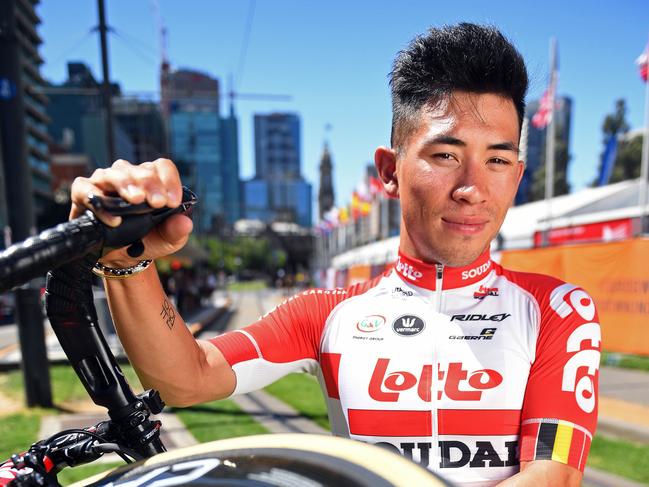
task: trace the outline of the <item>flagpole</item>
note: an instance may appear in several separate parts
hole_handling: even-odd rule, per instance
[[[649,78],[645,83],[645,107],[644,120],[643,141],[641,163],[641,176],[639,196],[640,216],[640,234],[646,233],[647,229],[645,223],[646,218],[647,190],[647,184],[649,165]],[[649,48],[647,48],[647,55],[649,55]]]
[[[551,114],[549,123],[546,129],[545,185],[545,198],[547,209],[547,213],[546,217],[547,223],[547,227],[545,231],[544,245],[549,245],[550,237],[552,210],[551,202],[553,197],[555,158],[555,104],[557,83],[556,76],[556,40],[554,37],[550,39],[550,68],[551,70],[549,87],[550,91]]]

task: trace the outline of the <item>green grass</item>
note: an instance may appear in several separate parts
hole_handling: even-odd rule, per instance
[[[635,443],[603,437],[601,435],[594,437],[588,460],[588,466],[603,470],[649,485],[649,445]]]
[[[627,354],[622,354],[603,351],[602,355],[601,364],[624,368],[649,371],[649,357]]]
[[[326,404],[319,385],[318,381],[308,374],[302,373],[295,373],[287,376],[272,384],[265,389],[268,393],[274,396],[293,407],[302,415],[328,430],[330,429],[327,413]]]
[[[229,283],[227,287],[228,291],[255,291],[265,289],[268,287],[266,282],[262,280],[254,280],[250,281],[240,281]]]
[[[201,443],[227,438],[268,433],[268,430],[258,423],[250,416],[242,411],[235,403],[229,400],[222,400],[185,408],[177,408],[173,411],[179,418],[194,437]]]
[[[97,463],[79,466],[72,468],[67,468],[63,470],[58,474],[57,479],[60,484],[64,486],[71,484],[116,467],[125,466],[124,461],[119,463]]]
[[[89,396],[72,367],[68,365],[55,365],[50,367],[50,377],[54,404],[60,404],[64,402],[81,401],[90,401]],[[24,392],[23,379],[22,371],[16,370],[0,376],[0,388],[4,394],[13,399],[22,400]],[[136,374],[130,365],[120,365],[120,366],[133,390],[137,393],[141,392],[142,388]]]
[[[37,436],[40,425],[40,419],[42,414],[39,410],[34,412],[16,413],[6,416],[0,417],[0,454],[0,463],[15,453],[21,453],[37,440]]]

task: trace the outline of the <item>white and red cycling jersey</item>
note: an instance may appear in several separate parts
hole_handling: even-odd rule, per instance
[[[426,264],[401,254],[394,268],[368,282],[342,289],[306,291],[289,299],[250,326],[212,339],[237,374],[235,394],[259,389],[291,372],[304,371],[317,375],[326,398],[332,433],[381,445],[410,458],[460,485],[489,486],[517,473],[520,461],[546,459],[565,463],[583,471],[596,424],[598,377],[601,335],[594,303],[585,291],[548,276],[508,271],[491,260],[487,250],[471,266],[455,268]]]

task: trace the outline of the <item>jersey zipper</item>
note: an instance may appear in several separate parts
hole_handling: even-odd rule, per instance
[[[436,270],[436,275],[435,298],[435,311],[441,312],[442,282],[443,284],[443,268],[444,268],[443,264],[435,264]]]
[[[438,393],[441,389],[441,383],[439,375],[439,363],[437,346],[438,340],[439,330],[434,327],[433,334],[432,380],[431,402],[432,408],[431,414],[432,426],[432,438],[429,459],[431,465],[435,464],[439,465],[439,449],[438,445],[439,441],[438,414]],[[443,274],[444,266],[441,264],[435,264],[436,268],[436,280],[434,300],[434,309],[437,313],[441,313],[441,308],[443,284]]]

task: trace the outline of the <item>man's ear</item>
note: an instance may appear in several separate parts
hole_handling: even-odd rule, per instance
[[[394,149],[381,146],[376,149],[375,154],[375,165],[380,179],[383,184],[384,189],[387,195],[392,198],[399,198],[399,189],[396,168],[397,155]]]

